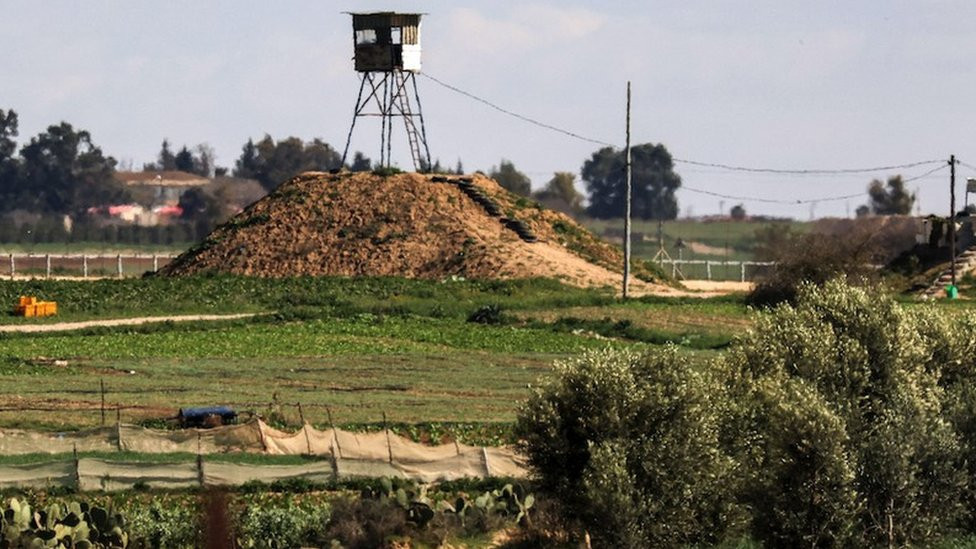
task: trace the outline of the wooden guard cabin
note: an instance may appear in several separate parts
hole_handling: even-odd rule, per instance
[[[420,72],[421,68],[420,22],[422,14],[408,14],[388,12],[376,13],[352,13],[355,45],[355,70],[359,72],[391,72],[395,71]]]

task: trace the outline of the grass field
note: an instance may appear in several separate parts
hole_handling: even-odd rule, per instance
[[[665,246],[669,254],[674,258],[678,258],[678,251],[674,246],[679,237],[688,247],[681,252],[684,259],[727,259],[731,261],[752,260],[756,231],[771,224],[767,221],[735,221],[731,220],[713,221],[683,220],[679,219],[663,222],[663,237]],[[657,237],[658,225],[656,221],[637,220],[633,222],[632,231],[644,238],[634,238],[634,252],[637,257],[648,259],[652,258],[659,248]],[[586,220],[584,223],[587,228],[602,236],[608,228],[622,230],[623,220]],[[793,231],[805,231],[810,227],[811,223],[798,221],[783,221],[776,224],[788,224]]]
[[[385,415],[394,423],[490,424],[512,422],[518,403],[554,361],[593,347],[650,345],[672,342],[695,354],[712,354],[749,325],[751,313],[738,298],[701,300],[645,298],[624,304],[605,292],[572,288],[547,280],[497,282],[378,279],[303,279],[265,280],[234,277],[188,279],[144,279],[90,282],[41,281],[0,283],[0,300],[11,302],[24,292],[60,302],[62,320],[183,313],[260,312],[269,314],[250,320],[156,324],[137,327],[91,329],[65,333],[2,335],[0,343],[0,426],[64,430],[100,423],[100,380],[105,380],[109,409],[120,405],[125,422],[145,421],[174,415],[178,407],[223,404],[269,416],[269,403],[303,403],[306,419],[320,426],[327,425],[327,405],[340,425],[379,424]],[[498,313],[490,325],[468,321],[468,316],[487,307]],[[283,406],[284,420],[297,423],[297,409]],[[53,322],[5,316],[1,323]]]

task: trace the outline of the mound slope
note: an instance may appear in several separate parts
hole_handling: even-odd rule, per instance
[[[442,278],[453,275],[487,279],[553,277],[578,286],[620,286],[620,250],[600,240],[564,214],[539,208],[535,203],[508,192],[492,180],[482,176],[451,177],[410,174],[383,176],[367,173],[330,174],[311,171],[294,178],[213,231],[205,241],[175,259],[161,271],[166,275],[226,273],[268,277],[337,275],[342,276],[399,276],[415,278]],[[659,289],[650,272],[638,270],[634,290],[645,292]]]

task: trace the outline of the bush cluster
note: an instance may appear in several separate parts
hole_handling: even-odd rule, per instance
[[[601,547],[672,547],[709,544],[747,534],[769,547],[822,547],[907,546],[976,531],[976,316],[961,320],[932,308],[903,308],[892,300],[834,279],[821,286],[801,284],[794,305],[783,304],[763,315],[754,330],[733,345],[728,353],[711,361],[694,363],[671,347],[643,354],[614,351],[592,352],[558,366],[554,377],[540,386],[520,412],[516,430],[544,491],[562,501],[565,518],[579,522]]]

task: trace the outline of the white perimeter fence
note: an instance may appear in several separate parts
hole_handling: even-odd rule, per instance
[[[0,255],[0,278],[31,277],[45,278],[58,277],[138,277],[147,272],[154,272],[174,259],[176,255],[168,254],[23,254],[8,253]],[[775,263],[759,261],[726,261],[679,259],[664,259],[657,262],[662,268],[670,271],[673,277],[701,280],[737,280],[743,282],[754,280],[764,274]]]
[[[169,254],[23,254],[6,253],[0,256],[0,277],[12,278],[21,277],[40,277],[44,278],[59,277],[113,277],[140,276],[147,272],[156,271],[177,256]]]
[[[680,277],[685,279],[700,280],[736,280],[743,282],[754,280],[767,272],[776,263],[760,261],[724,261],[677,259],[664,259],[657,262],[665,270],[670,269],[671,275],[676,278]]]

